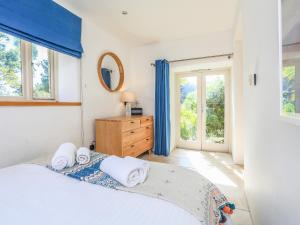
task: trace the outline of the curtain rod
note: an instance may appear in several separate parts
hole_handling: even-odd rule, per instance
[[[228,57],[228,59],[231,59],[232,58],[234,54],[232,53],[228,53],[230,54],[224,54],[216,55],[201,57],[190,58],[175,60],[169,61],[169,63],[174,63],[178,62],[189,61],[203,59],[215,58],[220,57]],[[151,63],[152,66],[155,66],[155,63]]]

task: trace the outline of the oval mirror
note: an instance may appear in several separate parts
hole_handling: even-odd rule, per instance
[[[119,91],[122,87],[124,82],[124,70],[121,61],[117,55],[111,52],[107,52],[100,57],[98,62],[98,66],[97,71],[98,69],[98,75],[100,82],[105,89],[111,92]]]

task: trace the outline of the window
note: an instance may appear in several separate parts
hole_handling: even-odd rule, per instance
[[[19,96],[23,96],[23,92],[22,85],[23,82],[22,75],[21,48],[21,40],[5,34],[0,32],[0,96],[12,96],[14,97]]]
[[[282,0],[282,60],[281,83],[281,114],[289,116],[296,116],[300,115],[300,34],[299,30],[300,26],[300,17],[299,13],[300,5],[299,1]]]
[[[33,98],[36,99],[53,99],[53,91],[53,84],[52,80],[53,76],[51,74],[51,69],[49,65],[49,60],[51,57],[51,51],[43,47],[33,44],[32,45],[32,84]]]
[[[198,101],[197,96],[197,76],[185,76],[179,78],[180,92],[180,138],[184,140],[188,140],[195,141],[197,138],[197,125],[198,121],[197,114],[197,105]]]
[[[229,147],[228,135],[229,131],[228,121],[229,117],[229,70],[204,70],[188,72],[184,72],[176,74],[176,113],[176,143],[178,147],[196,149],[219,151],[227,151]]]
[[[206,142],[211,143],[224,144],[225,140],[225,75],[211,75],[205,77],[205,82],[206,92],[205,96],[206,106]]]
[[[0,32],[0,100],[15,100],[19,101],[32,100],[55,100],[54,77],[54,53],[53,51],[38,45],[34,44],[28,42],[4,33]]]
[[[296,91],[295,87],[296,85],[295,79],[296,75],[296,66],[294,65],[284,65],[283,63],[282,80],[282,111],[285,113],[296,113]]]

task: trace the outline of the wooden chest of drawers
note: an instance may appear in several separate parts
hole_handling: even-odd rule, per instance
[[[153,146],[153,116],[132,116],[130,117],[118,117],[103,119],[96,119],[96,151],[107,154],[120,156],[122,157],[127,156],[131,156],[135,157],[147,151],[150,153]]]

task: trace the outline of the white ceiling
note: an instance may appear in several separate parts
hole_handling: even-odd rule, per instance
[[[63,0],[66,2],[90,17],[95,22],[105,29],[117,36],[124,39],[129,40],[138,44],[147,44],[161,41],[170,40],[199,36],[204,34],[233,29],[235,19],[239,0],[85,0]],[[128,15],[125,16],[120,13],[124,10],[128,11]]]

